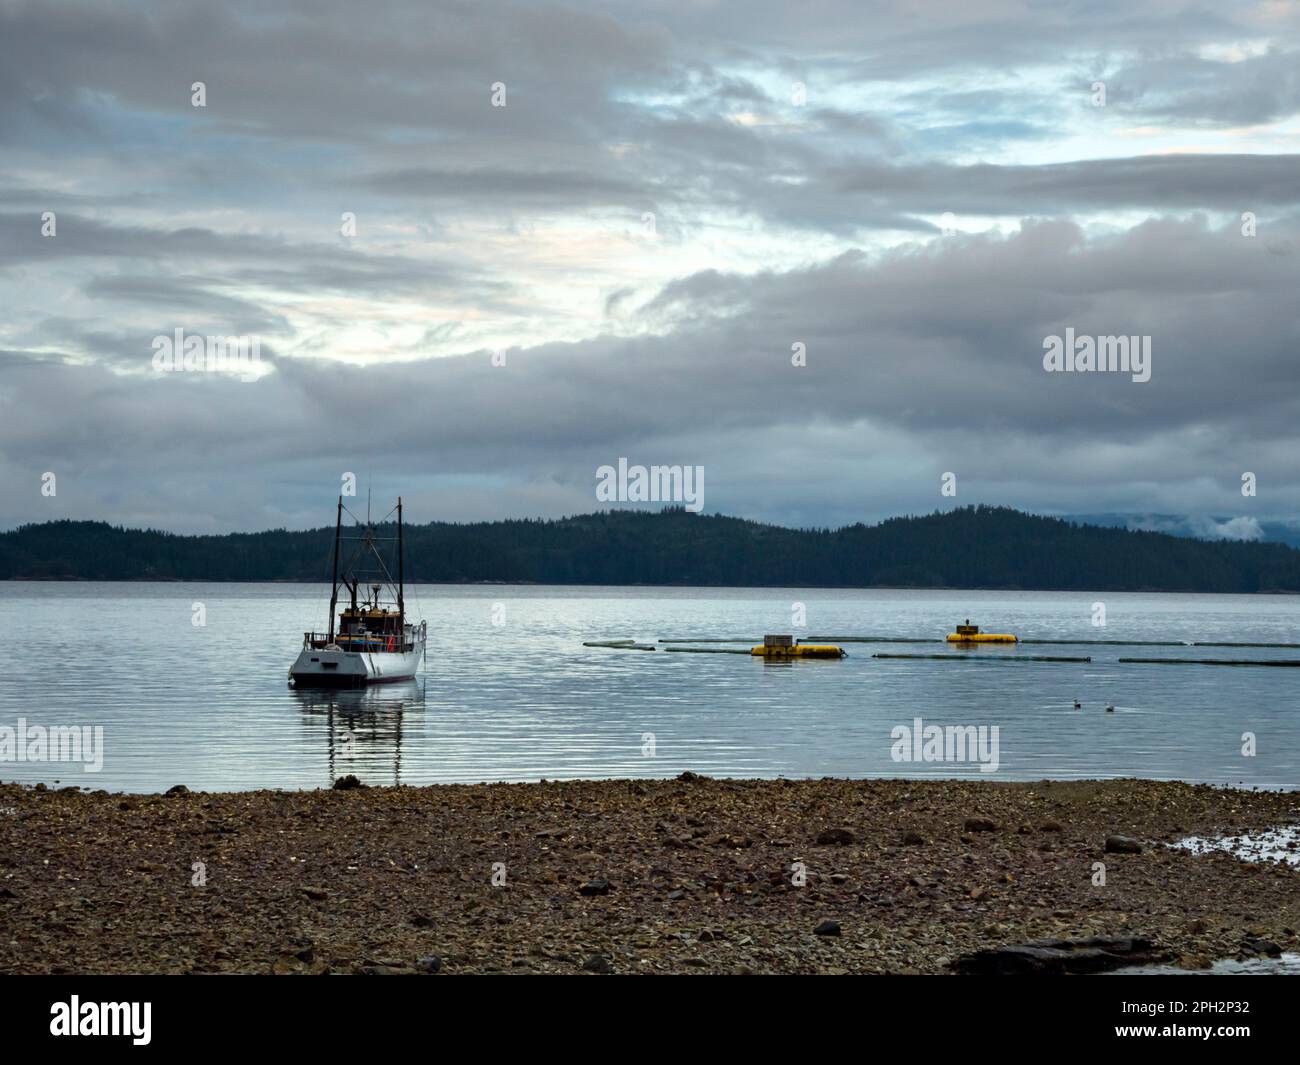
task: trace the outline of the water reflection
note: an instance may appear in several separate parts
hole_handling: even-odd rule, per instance
[[[423,590],[424,609],[438,646],[414,683],[350,692],[288,692],[285,674],[329,590],[303,585],[0,582],[0,631],[22,631],[35,652],[29,669],[0,685],[0,724],[104,726],[104,765],[96,774],[65,763],[0,760],[0,780],[77,783],[110,790],[163,791],[180,782],[195,790],[321,787],[350,772],[373,784],[670,776],[689,770],[715,776],[937,777],[1023,779],[1140,776],[1259,787],[1296,787],[1300,772],[1294,670],[1120,665],[1121,646],[1062,643],[1051,652],[1093,658],[1089,663],[1010,661],[1023,654],[1003,649],[944,660],[872,658],[877,647],[854,643],[843,661],[757,660],[745,650],[767,633],[789,631],[792,601],[807,605],[808,632],[925,637],[939,641],[961,617],[1047,640],[1182,640],[1215,638],[1278,644],[1300,640],[1300,597],[1108,594],[1104,635],[1091,622],[1096,593],[934,592],[750,589],[613,589],[471,586]],[[1000,770],[984,775],[976,763],[903,763],[892,758],[893,730],[921,716],[930,724],[1000,728]],[[599,638],[735,640],[714,645],[740,654],[644,653],[583,646]],[[112,656],[59,655],[72,630],[89,646],[115,648]],[[1242,756],[1242,732],[1265,737],[1254,757]],[[192,626],[192,604],[200,595],[207,606],[206,626]],[[1250,657],[1293,657],[1294,650],[1263,648]],[[497,604],[507,604],[508,624],[493,624]],[[653,759],[642,753],[647,731],[656,737]],[[184,649],[185,676],[175,670],[177,648]]]
[[[416,680],[375,688],[333,691],[320,689],[291,690],[289,694],[297,703],[308,731],[311,749],[316,749],[324,741],[329,786],[340,776],[353,773],[369,784],[401,784],[403,729],[413,724],[405,716],[423,710],[425,703],[424,681]]]

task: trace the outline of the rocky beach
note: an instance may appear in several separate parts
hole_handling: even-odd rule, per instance
[[[923,973],[1091,970],[1131,958],[1202,969],[1215,959],[1264,957],[1300,949],[1300,868],[1277,861],[1244,861],[1220,849],[1201,853],[1169,846],[1182,838],[1244,835],[1300,822],[1300,795],[1140,780],[1015,783],[895,780],[721,780],[686,774],[676,779],[378,788],[346,785],[328,790],[128,795],[0,784],[0,971],[7,973],[520,973]]]

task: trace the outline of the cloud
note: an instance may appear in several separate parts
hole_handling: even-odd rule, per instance
[[[1208,534],[1249,538],[1262,520],[1290,518],[1300,503],[1294,308],[1300,248],[1300,140],[1294,132],[1296,21],[1276,6],[1207,10],[1175,1],[1078,7],[990,0],[961,5],[790,4],[413,2],[228,4],[0,4],[0,297],[0,524],[67,515],[194,529],[317,523],[344,470],[389,480],[431,518],[476,518],[592,509],[595,467],[618,459],[707,466],[707,509],[820,525],[934,509],[942,472],[958,474],[958,504],[986,501],[1055,512],[1184,513]],[[174,330],[259,336],[271,370],[260,379],[151,372],[150,339]],[[1043,339],[1064,332],[1152,337],[1153,379],[1044,373]],[[1240,472],[1259,472],[1258,514],[1240,511]],[[1107,108],[1089,107],[1088,84],[1107,80]],[[58,498],[39,496],[39,475],[60,472]],[[41,235],[42,212],[57,212],[57,237]],[[207,107],[191,106],[193,82],[206,83]],[[944,212],[957,216],[961,233],[940,235]]]
[[[1225,60],[1184,53],[1150,58],[1123,66],[1107,79],[1109,101],[1120,108],[1149,117],[1180,120],[1211,125],[1252,125],[1286,119],[1300,112],[1300,51],[1273,48],[1259,54]]]
[[[0,368],[0,385],[9,397],[0,445],[10,462],[0,482],[12,518],[39,515],[33,474],[63,464],[90,486],[138,485],[161,455],[171,476],[192,484],[258,475],[326,491],[343,470],[370,469],[426,485],[430,498],[452,484],[482,505],[494,485],[497,516],[512,512],[516,492],[552,514],[594,506],[592,470],[623,455],[642,462],[705,464],[710,508],[772,518],[878,516],[937,505],[940,473],[957,472],[960,502],[1003,501],[1041,510],[1079,510],[1101,490],[1138,500],[1154,491],[1221,508],[1239,489],[1241,468],[1266,470],[1275,515],[1300,501],[1294,461],[1297,393],[1280,385],[1295,374],[1289,310],[1300,258],[1268,255],[1260,243],[1190,220],[1146,225],[1116,236],[1089,237],[1069,223],[1034,224],[1006,238],[980,237],[872,256],[846,254],[806,268],[749,275],[708,272],[673,282],[637,311],[656,326],[650,334],[511,348],[498,366],[487,351],[402,363],[322,368],[312,360],[281,358],[259,383],[181,375],[116,378],[107,370],[13,359]],[[1135,385],[1127,375],[1043,373],[1043,337],[1072,325],[1079,333],[1140,333],[1154,337],[1152,381]],[[84,512],[103,508],[106,488],[91,487]],[[792,366],[791,345],[805,344],[807,366]],[[216,490],[207,505],[238,521]],[[1240,522],[1224,526],[1222,535],[1247,535]]]
[[[1157,516],[1130,519],[1126,524],[1128,528],[1135,530],[1161,532],[1207,540],[1261,541],[1269,539],[1259,520],[1251,516],[1242,516],[1221,520],[1201,515],[1188,515],[1179,517]]]

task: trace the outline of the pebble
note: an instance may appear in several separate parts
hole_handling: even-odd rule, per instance
[[[1115,825],[1142,841],[1246,833],[1286,823],[1298,813],[1295,795],[1138,780],[997,784],[974,780],[699,781],[643,780],[644,797],[625,782],[599,781],[364,789],[357,794],[248,792],[94,796],[0,784],[0,807],[18,811],[0,818],[0,972],[323,972],[426,973],[421,963],[436,948],[444,973],[527,972],[514,961],[528,953],[536,971],[580,974],[585,959],[600,954],[612,972],[940,972],[938,960],[1051,935],[1074,940],[1127,934],[1148,936],[1173,958],[1213,959],[1269,950],[1300,951],[1300,902],[1293,871],[1163,849],[1136,861],[1120,892],[1090,889],[1087,869]],[[968,833],[974,842],[963,848],[956,830],[978,817],[1002,826],[997,836]],[[815,929],[840,925],[817,914],[839,908],[854,934],[807,939]],[[489,886],[488,869],[497,860],[510,865],[510,894]],[[807,845],[835,827],[854,833],[851,845]],[[209,889],[190,887],[191,864],[207,862]],[[663,837],[693,834],[689,847],[665,849]],[[710,845],[743,832],[749,848]],[[579,894],[600,880],[610,887],[605,898]]]
[[[842,827],[826,828],[816,837],[816,843],[824,845],[851,845],[857,842],[855,833],[850,829]]]

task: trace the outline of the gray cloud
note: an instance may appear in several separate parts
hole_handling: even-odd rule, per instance
[[[1300,471],[1293,460],[1298,393],[1279,384],[1294,379],[1294,345],[1286,339],[1300,258],[1269,255],[1258,242],[1195,222],[1151,224],[1120,236],[1090,239],[1068,223],[1033,225],[1010,238],[960,239],[922,254],[845,255],[809,269],[749,275],[709,273],[677,281],[651,300],[643,313],[659,321],[658,335],[511,349],[500,367],[486,353],[362,368],[280,359],[273,375],[251,385],[231,379],[124,379],[82,367],[8,364],[0,379],[23,396],[21,410],[0,429],[0,450],[11,459],[2,487],[23,518],[37,513],[31,471],[68,463],[95,482],[122,483],[155,454],[164,455],[173,477],[199,481],[268,468],[327,484],[357,465],[422,482],[460,478],[499,482],[502,513],[521,490],[550,513],[594,505],[590,481],[595,466],[624,454],[643,461],[703,463],[709,471],[710,505],[781,519],[816,510],[842,517],[938,503],[939,473],[957,471],[965,500],[1006,498],[1027,506],[1076,510],[1102,485],[1137,498],[1151,484],[1223,506],[1237,493],[1241,469],[1267,469],[1273,515],[1300,502]],[[1069,325],[1081,332],[1150,334],[1154,343],[1152,380],[1140,385],[1121,375],[1044,373],[1042,338]],[[326,427],[354,424],[357,411],[377,412],[379,431],[330,433]],[[807,367],[790,365],[794,342],[806,344]]]
[[[1208,59],[1194,54],[1168,55],[1124,66],[1108,79],[1108,99],[1119,107],[1148,116],[1222,125],[1247,125],[1287,118],[1300,112],[1300,51],[1272,48],[1264,53],[1230,61]]]
[[[1300,242],[1300,145],[1283,121],[1296,112],[1296,22],[1283,11],[1202,9],[1169,0],[1143,5],[974,3],[927,10],[831,3],[533,5],[524,3],[172,4],[0,6],[0,289],[11,312],[0,326],[0,524],[69,515],[192,530],[316,523],[343,470],[390,479],[430,519],[592,510],[594,467],[617,459],[706,465],[708,508],[797,523],[852,521],[936,507],[940,473],[958,473],[958,503],[988,501],[1045,510],[1180,514],[1207,534],[1248,538],[1261,520],[1291,518],[1300,502],[1294,308]],[[149,338],[177,328],[261,335],[272,371],[259,380],[149,371]],[[1043,338],[1063,331],[1152,336],[1152,381],[1043,372]],[[934,217],[996,218],[1006,232],[937,236]],[[1104,75],[1110,91],[1104,117],[1086,107],[1087,82]],[[1257,471],[1266,490],[1243,511],[1241,471]],[[38,494],[43,471],[60,473],[58,498]],[[339,237],[341,213],[358,215],[359,237]],[[58,211],[58,236],[40,235],[43,210]],[[207,83],[208,107],[190,107],[193,81]],[[1258,237],[1241,235],[1244,211],[1257,215]],[[508,106],[490,106],[496,81],[507,85]],[[791,345],[806,345],[807,366],[791,366]],[[789,98],[792,81],[808,86],[806,106]],[[1209,150],[1188,129],[1224,135]],[[1124,140],[1120,122],[1151,126]]]

